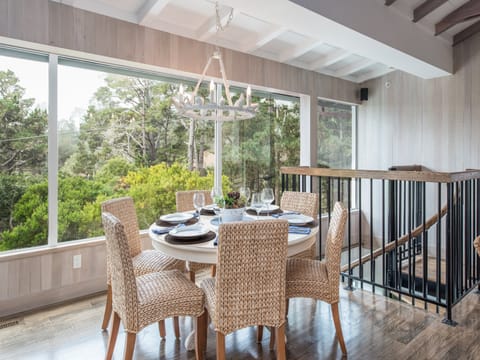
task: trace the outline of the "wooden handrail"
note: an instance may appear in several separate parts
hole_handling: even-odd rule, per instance
[[[399,170],[392,171],[370,170],[337,169],[323,168],[300,167],[281,167],[280,172],[284,174],[302,175],[322,177],[347,178],[383,179],[388,180],[417,181],[440,183],[449,183],[474,179],[480,179],[480,170],[468,170],[460,172],[452,172],[414,171],[407,171]]]
[[[362,263],[369,261],[372,261],[383,254],[384,252],[388,252],[394,250],[397,246],[405,244],[408,240],[414,238],[418,236],[424,231],[429,230],[433,225],[439,221],[439,215],[437,212],[425,222],[425,228],[423,223],[416,227],[411,233],[403,235],[395,241],[392,241],[388,243],[383,247],[377,249],[371,253],[364,256],[360,259],[353,261],[350,265],[350,270],[358,266]],[[440,211],[440,220],[447,212],[447,204]],[[349,267],[348,264],[341,267],[341,272],[348,271]]]

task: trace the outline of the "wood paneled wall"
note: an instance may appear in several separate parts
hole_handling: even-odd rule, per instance
[[[480,168],[480,102],[480,33],[456,46],[454,50],[455,62],[455,74],[444,78],[425,80],[397,71],[367,82],[361,85],[369,88],[369,100],[363,102],[359,108],[358,137],[358,168],[363,169],[379,169],[384,170],[393,165],[421,164],[432,170],[449,172],[460,171],[470,168]]]
[[[68,244],[55,248],[32,249],[29,253],[7,255],[0,254],[0,318],[12,314],[21,312],[97,292],[106,290],[105,242],[100,239],[81,244]],[[82,267],[78,269],[73,269],[73,255],[82,255]]]

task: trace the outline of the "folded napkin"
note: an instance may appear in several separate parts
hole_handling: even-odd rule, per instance
[[[196,223],[196,224],[185,226],[187,225],[181,224],[180,224],[173,229],[171,233],[173,235],[181,232],[188,231],[201,231],[204,229],[204,225],[200,223]]]
[[[158,226],[153,228],[152,227],[152,232],[158,235],[162,235],[168,233],[172,230],[175,229],[175,226],[169,227],[162,227]]]
[[[309,234],[311,233],[311,229],[310,228],[295,226],[289,226],[289,231],[287,232],[294,234]]]
[[[299,212],[291,211],[287,211],[282,213],[276,214],[272,214],[271,216],[275,218],[281,218],[282,216],[289,215],[298,215],[302,214]]]
[[[156,226],[152,228],[152,232],[156,234],[161,235],[166,234],[175,229],[177,229],[176,233],[177,232],[182,230],[179,229],[184,228],[188,227],[185,224],[184,224],[178,224],[178,225],[166,227],[164,227],[156,225]],[[191,227],[191,226],[189,227],[190,229]]]

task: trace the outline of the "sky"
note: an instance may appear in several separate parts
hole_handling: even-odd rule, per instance
[[[58,91],[59,95],[58,106],[59,121],[68,120],[72,117],[78,127],[81,116],[86,110],[90,100],[97,89],[104,84],[105,73],[66,66],[59,65],[58,70]],[[19,83],[25,90],[25,98],[35,98],[35,105],[43,109],[48,109],[48,63],[9,57],[7,56],[0,56],[0,71],[12,70],[19,79]]]

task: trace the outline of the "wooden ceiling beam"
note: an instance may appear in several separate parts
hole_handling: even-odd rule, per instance
[[[413,12],[413,22],[417,22],[424,17],[448,1],[449,0],[426,0],[421,4],[414,9]]]
[[[389,6],[393,4],[396,0],[385,0],[385,6]]]
[[[478,21],[473,24],[462,31],[454,35],[453,40],[453,46],[454,46],[472,36],[479,32],[480,32],[480,21]]]
[[[435,24],[435,35],[439,35],[453,26],[470,19],[480,16],[480,1],[476,0],[471,0],[445,16],[442,20]]]

